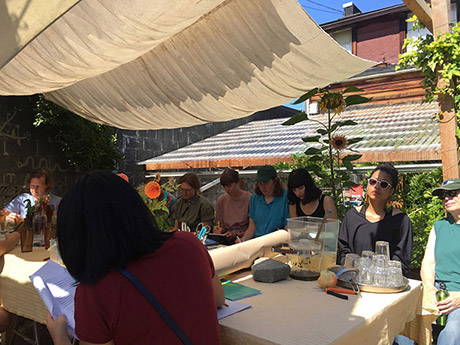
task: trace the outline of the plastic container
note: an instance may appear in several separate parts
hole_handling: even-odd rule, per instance
[[[334,266],[336,264],[339,224],[339,220],[311,217],[297,217],[287,219],[287,224],[289,235],[289,240],[288,245],[294,253],[288,255],[288,262],[291,267],[291,277],[296,279],[307,280],[313,280],[318,278],[321,270]]]
[[[50,254],[50,259],[57,263],[61,265],[64,265],[60,254],[57,241],[53,239],[51,239],[50,242],[50,246],[48,250]]]

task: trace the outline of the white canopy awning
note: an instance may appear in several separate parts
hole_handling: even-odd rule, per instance
[[[130,0],[62,0],[6,0],[6,8],[0,19],[9,18],[7,24],[0,24],[2,31],[1,45],[10,47],[0,57],[0,95],[26,95],[45,92],[46,98],[92,121],[127,129],[150,129],[183,127],[244,117],[258,111],[286,103],[315,87],[342,80],[365,70],[375,63],[355,57],[344,50],[315,23],[295,0]]]

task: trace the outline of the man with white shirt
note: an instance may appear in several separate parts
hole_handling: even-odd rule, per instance
[[[26,200],[30,200],[30,205],[33,206],[37,202],[42,200],[45,196],[50,195],[49,205],[53,205],[56,211],[61,198],[55,195],[50,193],[52,186],[52,181],[50,172],[46,169],[41,168],[34,171],[27,177],[25,185],[29,187],[29,193],[23,193],[16,197],[3,208],[2,212],[7,215],[7,218],[16,220],[20,218],[25,219],[27,211],[26,204],[27,204]]]

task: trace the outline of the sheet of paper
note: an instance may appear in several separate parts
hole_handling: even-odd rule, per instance
[[[236,313],[249,308],[251,307],[251,305],[238,302],[230,301],[231,300],[226,300],[225,303],[227,304],[218,309],[218,318],[219,320]]]
[[[77,284],[64,267],[50,260],[41,268],[36,272],[30,276],[30,278],[35,288],[42,299],[48,310],[53,317],[55,319],[64,313],[69,327],[69,332],[74,336],[75,323],[74,316],[74,297]]]

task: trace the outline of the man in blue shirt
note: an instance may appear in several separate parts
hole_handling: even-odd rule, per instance
[[[285,229],[289,215],[289,207],[287,199],[287,190],[283,189],[274,167],[267,165],[259,168],[257,173],[255,193],[251,196],[249,208],[249,226],[241,240],[243,241],[270,233],[278,229]]]
[[[29,187],[30,193],[25,193],[21,194],[15,198],[5,206],[2,212],[7,215],[7,219],[15,220],[20,218],[25,219],[27,211],[26,206],[26,200],[30,200],[31,206],[35,205],[36,202],[40,201],[49,194],[50,198],[48,205],[53,205],[56,211],[58,204],[62,198],[50,193],[52,186],[52,180],[49,171],[45,169],[39,169],[32,172],[26,179],[25,185]]]

